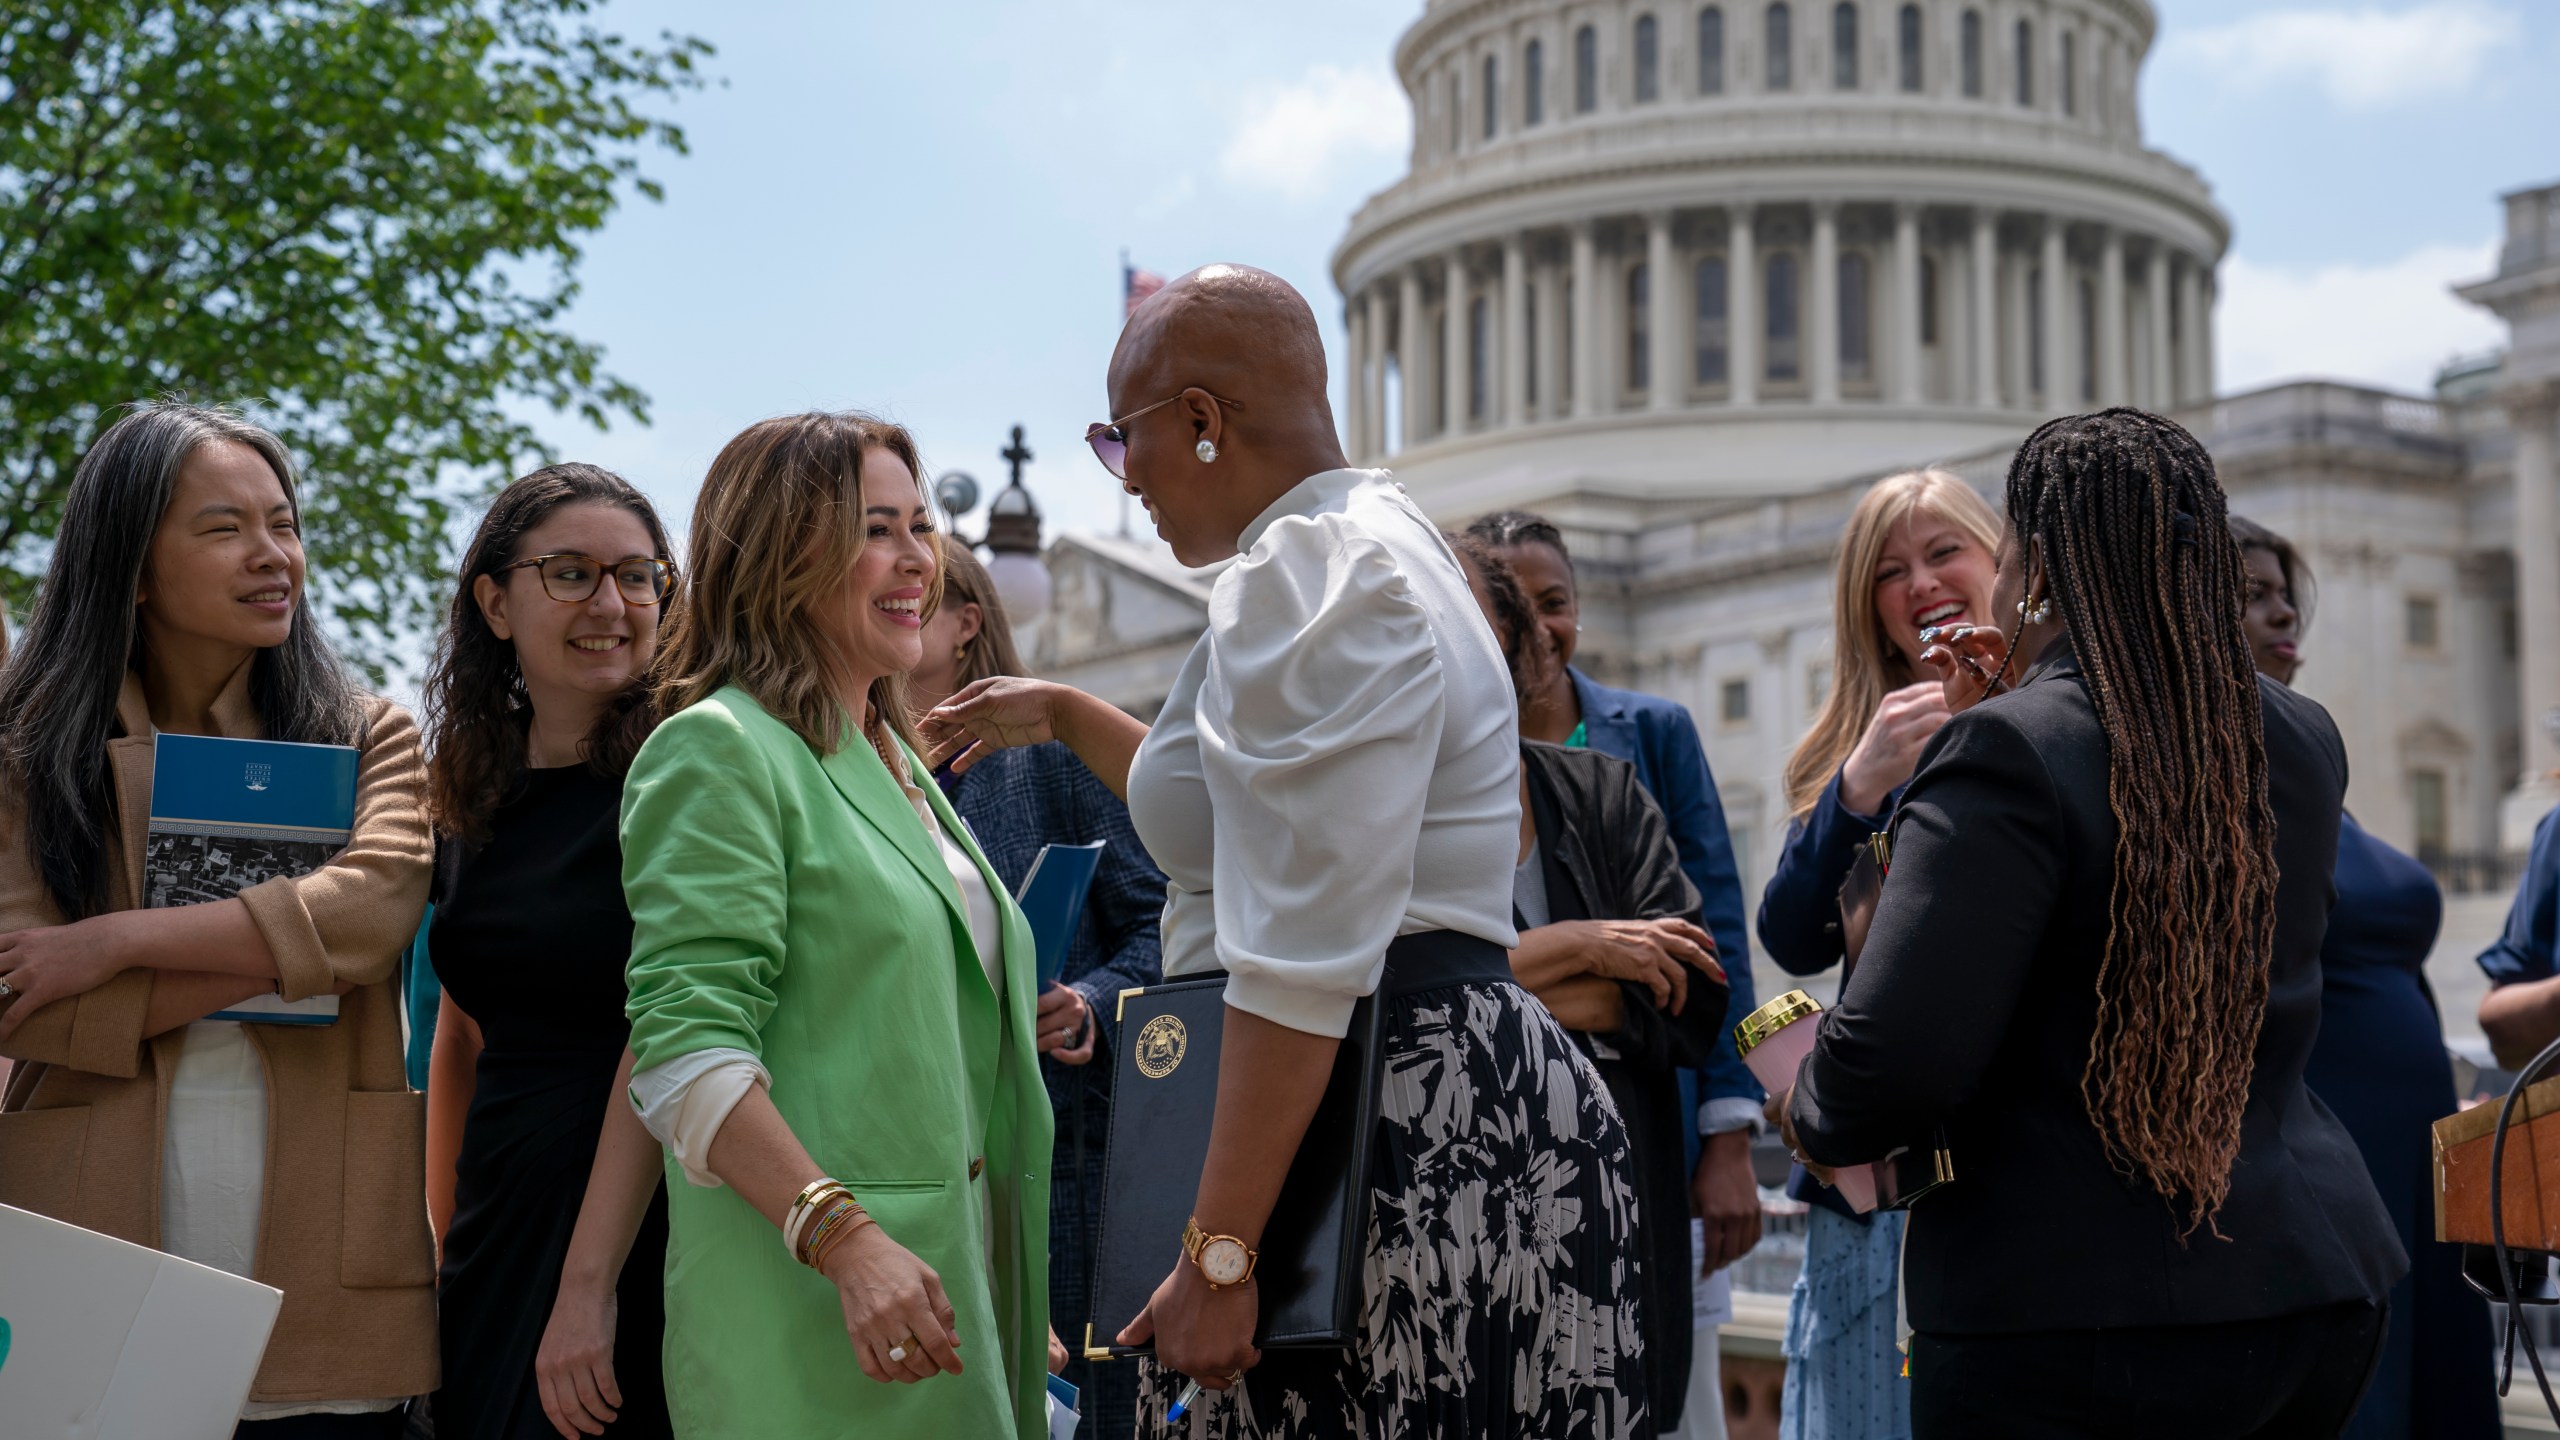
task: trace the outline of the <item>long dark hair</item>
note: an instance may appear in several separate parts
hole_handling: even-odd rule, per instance
[[[126,676],[139,662],[144,641],[136,603],[153,540],[187,457],[206,442],[237,442],[264,459],[300,518],[294,466],[281,440],[229,409],[169,401],[134,405],[90,446],[74,474],[47,574],[32,614],[0,673],[0,768],[22,798],[26,842],[45,888],[66,921],[110,909],[106,890],[109,847],[122,842],[118,801],[106,745],[120,733],[116,710]],[[250,699],[270,739],[305,743],[358,744],[364,727],[363,696],[318,627],[306,590],[298,594],[287,639],[253,656],[247,684]]]
[[[2189,1230],[2210,1223],[2228,1193],[2268,991],[2276,918],[2277,874],[2258,679],[2243,624],[2244,567],[2212,459],[2188,431],[2160,416],[2121,408],[2047,422],[2022,445],[2008,474],[2007,517],[2021,556],[2032,543],[2069,633],[2108,744],[2110,804],[2118,825],[2107,949],[2097,978],[2097,1019],[2082,1080],[2083,1101],[2116,1167],[2187,1210]]]
[[[429,752],[429,812],[439,831],[471,843],[485,839],[489,819],[522,772],[532,710],[514,645],[494,634],[476,599],[473,582],[483,574],[502,581],[501,569],[517,560],[521,538],[561,509],[578,504],[612,505],[636,517],[649,534],[654,556],[663,562],[673,559],[663,524],[648,499],[618,475],[589,463],[561,463],[543,467],[512,482],[494,499],[469,545],[423,697]],[[645,677],[637,677],[598,718],[583,746],[588,768],[609,778],[621,778],[656,722]],[[656,622],[662,639],[682,591],[670,589]]]

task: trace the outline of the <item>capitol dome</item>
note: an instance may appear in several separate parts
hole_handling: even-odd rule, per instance
[[[2043,416],[2119,402],[2166,410],[2211,397],[2213,277],[2230,225],[2195,171],[2143,145],[2136,82],[2156,24],[2146,0],[1840,0],[1836,3],[1696,3],[1692,0],[1432,0],[1394,54],[1415,117],[1409,174],[1359,208],[1332,260],[1350,331],[1346,433],[1355,462],[1386,462],[1437,513],[1464,515],[1499,505],[1669,501],[1778,495],[2009,442]]]

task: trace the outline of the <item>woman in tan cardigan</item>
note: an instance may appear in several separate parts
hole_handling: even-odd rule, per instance
[[[276,438],[223,411],[171,404],[137,408],[98,439],[76,473],[45,588],[0,681],[0,1052],[17,1059],[0,1112],[0,1201],[241,1274],[284,1290],[284,1302],[244,1415],[243,1436],[397,1436],[405,1400],[437,1382],[433,1264],[423,1196],[423,1099],[405,1087],[395,965],[422,912],[431,862],[416,728],[406,712],[354,688],[308,608],[291,463]],[[140,909],[155,734],[165,732],[356,745],[360,753],[353,837],[322,869],[251,886],[233,899],[165,909]],[[335,1024],[269,1025],[206,1020],[213,1011],[267,993],[342,996]]]

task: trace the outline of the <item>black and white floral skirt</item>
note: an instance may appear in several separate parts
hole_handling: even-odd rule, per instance
[[[1179,1425],[1166,1426],[1163,1412],[1185,1380],[1141,1359],[1138,1435],[1153,1440],[1332,1440],[1342,1437],[1465,1437],[1470,1440],[1644,1440],[1655,1433],[1645,1402],[1636,1211],[1628,1138],[1598,1073],[1537,1001],[1513,984],[1465,983],[1392,1000],[1358,1346],[1347,1354],[1270,1352],[1239,1388],[1203,1397]]]

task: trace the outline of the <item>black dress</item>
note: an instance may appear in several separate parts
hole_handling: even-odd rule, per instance
[[[633,926],[622,893],[618,818],[621,783],[576,766],[529,771],[518,794],[493,815],[489,842],[463,859],[447,856],[428,946],[438,977],[459,1008],[478,1024],[484,1041],[457,1169],[455,1211],[446,1240],[440,1279],[442,1386],[432,1402],[439,1440],[546,1440],[557,1435],[543,1412],[533,1366],[553,1305],[627,1035],[624,971]],[[621,1440],[670,1435],[661,1371],[666,1203],[662,1189],[646,1213],[619,1279],[614,1374],[624,1402],[607,1434]]]
[[[1690,1122],[1681,1100],[1677,1067],[1701,1067],[1712,1056],[1727,1008],[1729,985],[1693,972],[1684,1006],[1677,1017],[1658,1009],[1648,986],[1620,981],[1626,1019],[1614,1035],[1571,1032],[1593,1060],[1619,1111],[1631,1144],[1641,1258],[1645,1363],[1654,1425],[1663,1434],[1679,1428],[1693,1359],[1689,1179],[1681,1128]],[[1665,820],[1630,763],[1599,752],[1524,740],[1521,747],[1543,884],[1543,916],[1515,915],[1522,928],[1569,921],[1680,918],[1703,926],[1699,896],[1684,875]]]

